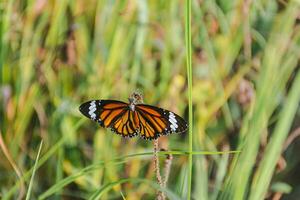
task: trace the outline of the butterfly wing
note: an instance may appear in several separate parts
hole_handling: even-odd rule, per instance
[[[123,136],[124,137],[133,137],[138,135],[138,128],[134,122],[134,112],[129,109],[127,109],[122,115],[121,117],[117,119],[111,128],[111,130]]]
[[[83,103],[79,108],[80,112],[87,117],[99,123],[103,127],[107,128],[111,128],[111,130],[124,137],[132,137],[137,135],[136,127],[135,124],[130,121],[133,117],[128,104],[120,101],[112,100],[93,100]]]
[[[186,131],[188,127],[188,126],[185,120],[176,114],[170,111],[160,108],[157,107],[144,104],[139,104],[135,106],[137,115],[138,122],[136,123],[139,124],[139,132],[141,137],[145,139],[155,139],[161,135],[167,135],[171,133],[181,133]]]

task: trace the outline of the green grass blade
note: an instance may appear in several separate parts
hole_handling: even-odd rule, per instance
[[[62,139],[61,139],[49,149],[47,153],[39,160],[37,165],[36,168],[37,169],[43,165],[52,155],[54,155],[59,148],[64,144],[64,140]],[[17,181],[13,187],[5,193],[6,194],[1,197],[4,199],[10,199],[14,194],[20,186],[21,181]],[[26,172],[23,177],[22,177],[25,181],[29,179],[33,172],[33,168],[32,168]]]
[[[145,152],[141,153],[131,154],[129,155],[115,158],[106,162],[102,161],[95,164],[90,165],[80,170],[76,173],[69,176],[59,181],[42,194],[39,197],[40,200],[45,199],[59,191],[64,187],[69,184],[76,180],[78,178],[84,175],[100,168],[105,167],[108,165],[120,165],[126,163],[130,159],[137,157],[144,156],[153,156],[153,152]],[[162,156],[170,154],[177,155],[188,155],[188,156],[193,154],[198,155],[206,155],[221,154],[236,153],[240,153],[237,151],[217,152],[199,152],[179,151],[162,151],[158,153],[161,157]]]
[[[245,137],[240,140],[239,148],[243,151],[234,158],[232,168],[226,180],[225,186],[221,194],[219,199],[232,199],[237,200],[247,198],[252,173],[256,162],[256,158],[259,152],[259,146],[263,133],[268,127],[270,117],[279,102],[275,100],[284,91],[284,87],[287,83],[292,71],[297,66],[294,64],[288,65],[284,65],[287,59],[286,51],[290,41],[296,16],[297,6],[290,3],[284,12],[280,13],[277,17],[273,29],[273,33],[269,38],[268,43],[266,46],[259,78],[257,80],[257,92],[252,115],[247,123],[243,124],[241,136],[245,135]],[[287,72],[286,75],[279,70],[283,70]],[[278,31],[280,31],[280,39],[277,37],[279,36]],[[295,55],[292,56],[296,59]]]
[[[85,175],[85,174],[93,171],[98,169],[102,167],[104,167],[105,162],[99,162],[101,163],[91,165],[78,171],[78,172],[63,179],[58,182],[50,187],[50,188],[40,195],[38,199],[41,200],[45,199],[59,191],[64,187],[69,184],[76,180],[78,178]],[[109,164],[119,165],[124,163],[127,161],[116,161]]]
[[[20,197],[34,198],[58,199],[65,198],[77,198],[88,199],[92,194],[103,199],[116,198],[133,199],[155,198],[155,187],[137,179],[145,179],[155,182],[151,159],[153,155],[151,143],[137,138],[125,140],[91,122],[78,111],[78,106],[85,101],[92,99],[113,99],[125,101],[133,90],[139,89],[143,94],[145,103],[171,110],[189,119],[189,132],[185,134],[175,134],[160,138],[160,144],[167,152],[159,152],[161,172],[165,171],[167,162],[172,162],[167,188],[182,199],[198,199],[202,200],[263,198],[266,192],[271,195],[275,192],[292,193],[296,192],[296,164],[300,159],[296,151],[288,151],[286,162],[289,169],[287,173],[279,174],[274,171],[274,165],[293,117],[295,125],[300,118],[300,113],[293,114],[291,106],[292,86],[296,84],[296,71],[299,61],[300,30],[297,21],[299,10],[299,1],[244,1],[240,0],[226,1],[199,1],[195,0],[153,1],[85,1],[5,0],[0,3],[0,127],[4,143],[19,169],[26,170],[17,177],[6,159],[0,159],[0,177],[1,199],[8,200]],[[39,159],[35,160],[36,155],[42,137],[43,144]],[[33,153],[33,162],[26,162]],[[174,159],[168,159],[170,153]],[[39,175],[46,175],[43,180]]]
[[[272,178],[273,173],[278,160],[281,153],[281,148],[284,142],[288,134],[290,129],[299,104],[300,98],[300,90],[299,92],[300,84],[300,70],[296,77],[291,90],[286,101],[285,105],[282,110],[281,116],[269,143],[267,146],[263,159],[255,175],[255,177],[250,194],[250,200],[263,199],[268,189],[268,187]]]
[[[186,58],[187,75],[188,83],[188,89],[189,119],[189,152],[190,152],[188,160],[188,166],[189,164],[188,171],[188,188],[187,199],[191,199],[192,185],[192,174],[193,156],[191,153],[193,150],[193,134],[192,136],[193,128],[193,122],[192,93],[192,56],[191,35],[191,0],[187,0],[185,3],[185,28]]]
[[[41,141],[38,152],[35,163],[33,169],[32,175],[30,180],[28,190],[26,196],[26,200],[29,200],[30,198],[31,192],[32,190],[34,177],[37,169],[38,163],[39,158],[43,143],[43,140],[41,140]]]
[[[169,198],[169,199],[176,200],[180,200],[180,198],[175,194],[169,190],[164,188],[162,188],[157,184],[153,182],[146,179],[134,178],[124,178],[126,179],[121,179],[117,181],[109,183],[105,185],[95,192],[93,193],[89,199],[90,200],[96,200],[101,199],[102,196],[107,192],[113,188],[114,186],[129,182],[138,183],[145,183],[156,189],[163,191]]]

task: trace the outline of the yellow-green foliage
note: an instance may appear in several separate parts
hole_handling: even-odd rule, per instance
[[[213,0],[206,1],[190,0],[183,1],[137,0],[114,1],[110,0],[2,0],[0,4],[0,77],[0,194],[2,199],[154,199],[159,188],[171,199],[228,199],[232,200],[251,199],[264,199],[267,195],[287,193],[292,197],[300,183],[295,180],[287,181],[300,162],[299,156],[290,149],[285,158],[288,167],[280,177],[275,169],[279,159],[286,149],[282,149],[289,133],[298,126],[292,120],[299,121],[298,107],[300,96],[300,75],[297,69],[300,53],[299,2],[294,0],[289,1]],[[137,138],[126,140],[84,118],[78,111],[79,104],[91,99],[115,99],[126,101],[131,92],[138,90],[143,93],[145,103],[162,107],[173,111],[187,119],[193,117],[188,133],[160,138],[160,145],[174,154],[167,188],[160,188],[156,183],[152,160],[153,143]],[[160,155],[163,170],[165,155],[162,151]],[[241,153],[229,154],[229,150],[237,150]],[[40,141],[44,144],[39,152]]]

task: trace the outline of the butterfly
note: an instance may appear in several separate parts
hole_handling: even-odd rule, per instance
[[[94,121],[98,122],[102,127],[109,128],[114,132],[124,137],[134,137],[139,135],[141,138],[149,140],[156,139],[163,135],[167,135],[171,133],[181,133],[187,130],[188,126],[185,120],[178,115],[173,112],[157,107],[145,104],[142,104],[142,96],[137,93],[133,93],[129,99],[129,103],[124,102],[115,100],[92,100],[84,103],[80,105],[79,109],[82,114]]]

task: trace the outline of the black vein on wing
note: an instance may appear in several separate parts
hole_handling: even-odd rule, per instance
[[[144,113],[141,113],[139,108],[138,112],[139,110],[138,114],[139,113],[142,118],[143,116],[143,118],[148,124],[150,126],[154,129],[154,136],[152,137],[149,133],[149,138],[156,138],[160,135],[160,132],[156,130],[156,128],[154,126],[147,117],[144,116]],[[150,132],[147,126],[142,124],[143,123],[140,123],[143,128],[144,126],[144,133],[146,129]],[[139,115],[138,116],[140,121],[141,121]],[[146,138],[148,137],[146,136],[145,136]]]
[[[148,119],[148,118],[143,111],[139,110],[141,115],[145,120],[146,121],[147,121],[150,126],[151,124],[151,126],[156,132],[154,133],[159,133],[157,134],[162,133],[158,131],[160,130],[157,130],[155,124],[153,124],[151,120]],[[161,127],[162,130],[164,130],[164,128],[162,128],[156,120],[155,121],[159,127]]]
[[[128,124],[133,131],[134,129],[134,133],[135,131],[133,124],[133,123],[130,117],[131,117],[131,112],[133,111],[129,110],[128,113],[128,118],[126,123],[128,123]]]
[[[120,113],[113,118],[110,123],[107,127],[111,127],[117,120],[118,118],[123,116],[124,112],[126,112],[126,111],[124,108]]]

